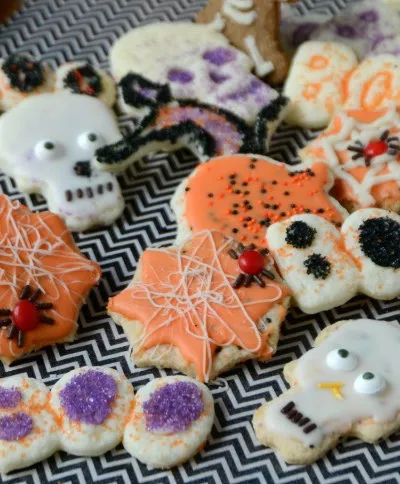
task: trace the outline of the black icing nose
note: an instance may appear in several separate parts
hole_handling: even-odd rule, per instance
[[[74,168],[76,175],[81,176],[91,177],[92,171],[90,161],[79,161],[75,163]]]

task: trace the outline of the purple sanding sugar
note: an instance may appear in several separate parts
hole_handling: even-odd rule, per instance
[[[33,426],[33,422],[32,418],[28,415],[22,412],[18,412],[11,415],[4,416],[0,418],[0,439],[7,441],[15,441],[20,439],[26,436],[31,433]]]
[[[8,388],[0,387],[0,408],[9,409],[17,407],[22,398],[22,395],[19,389],[15,387]]]
[[[193,79],[194,78],[193,74],[189,71],[188,71],[181,69],[173,68],[175,69],[171,69],[168,73],[168,79],[173,82],[176,82],[180,84],[185,84],[190,83]]]
[[[206,51],[203,55],[203,59],[204,59],[212,64],[217,66],[221,66],[225,64],[234,60],[236,56],[235,52],[230,49],[220,47],[215,49]]]
[[[194,383],[186,382],[178,382],[176,383],[168,384],[156,390],[151,396],[143,405],[147,430],[151,432],[181,432],[187,429],[193,421],[197,420],[204,409],[204,404],[202,400],[201,390]]]
[[[67,415],[71,420],[83,422],[89,424],[102,424],[111,412],[111,405],[115,400],[117,389],[117,385],[112,376],[101,372],[101,371],[90,370],[82,374],[75,376],[71,380],[60,393],[61,404]]]

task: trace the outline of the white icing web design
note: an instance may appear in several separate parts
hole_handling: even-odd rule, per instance
[[[264,321],[255,322],[248,312],[248,306],[272,303],[281,300],[283,293],[279,284],[268,281],[264,291],[271,287],[277,291],[275,296],[243,301],[239,294],[232,286],[238,274],[227,274],[223,271],[220,255],[236,244],[231,238],[224,238],[221,244],[218,248],[214,236],[219,232],[201,231],[176,249],[146,249],[150,251],[158,251],[177,260],[177,271],[169,274],[164,278],[160,278],[157,268],[153,268],[157,284],[149,284],[133,281],[128,290],[135,291],[131,295],[133,300],[146,300],[153,310],[151,316],[142,323],[145,329],[144,334],[137,340],[133,349],[135,353],[146,343],[147,339],[162,328],[171,325],[176,321],[183,320],[185,330],[189,336],[204,341],[202,362],[204,378],[207,382],[211,373],[212,345],[226,347],[234,343],[250,353],[256,353],[261,349],[262,339],[260,334],[263,330]],[[256,344],[248,347],[240,336],[230,325],[229,318],[221,318],[221,313],[240,309],[243,322],[256,338]],[[230,335],[229,340],[222,342],[209,336],[210,319],[225,329]],[[206,261],[197,253],[205,248],[211,252],[210,261]],[[266,265],[270,270],[273,266],[272,256],[268,256]],[[147,331],[148,325],[157,318],[161,321]],[[231,312],[231,318],[235,316]]]

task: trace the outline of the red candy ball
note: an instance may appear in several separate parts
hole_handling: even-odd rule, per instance
[[[388,144],[384,141],[374,140],[368,143],[364,150],[364,155],[371,158],[381,155],[387,152],[388,148]]]
[[[257,274],[262,271],[265,265],[264,261],[264,257],[258,252],[254,250],[245,250],[239,257],[238,261],[240,269],[246,274],[253,275]]]
[[[38,325],[40,321],[40,317],[39,312],[35,305],[31,302],[27,300],[22,300],[17,302],[14,309],[12,313],[13,322],[18,329],[22,331],[27,331],[35,329]]]

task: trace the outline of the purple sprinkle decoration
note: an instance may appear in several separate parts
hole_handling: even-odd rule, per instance
[[[95,425],[103,423],[111,413],[111,406],[115,399],[117,390],[117,385],[113,377],[100,371],[90,370],[82,374],[73,377],[60,393],[61,404],[67,415],[72,420]]]
[[[352,26],[348,25],[338,25],[336,28],[336,32],[339,36],[347,38],[354,38],[357,36],[357,32],[356,31]]]
[[[203,55],[203,59],[204,59],[210,63],[217,66],[221,66],[232,61],[236,58],[236,54],[233,50],[220,47],[215,49],[206,51]]]
[[[176,383],[168,384],[156,390],[151,396],[143,405],[147,430],[151,432],[162,432],[175,433],[185,431],[191,424],[191,423],[198,419],[204,408],[201,391],[194,383],[186,382],[178,382]]]
[[[0,439],[7,441],[15,441],[20,439],[26,436],[32,432],[33,425],[33,421],[31,417],[25,413],[21,412],[17,412],[17,413],[10,415],[5,416],[0,418]]]
[[[5,409],[9,409],[17,407],[20,402],[22,398],[22,395],[19,389],[15,387],[8,388],[0,387],[0,408]]]
[[[373,10],[369,10],[362,13],[359,17],[363,21],[372,23],[377,21],[379,17],[377,11]]]
[[[190,71],[188,71],[176,68],[174,68],[168,71],[168,78],[171,82],[175,82],[181,84],[185,84],[189,83],[193,80],[194,76]]]

